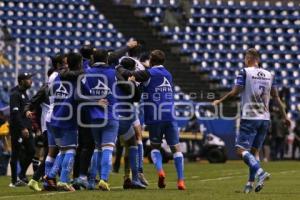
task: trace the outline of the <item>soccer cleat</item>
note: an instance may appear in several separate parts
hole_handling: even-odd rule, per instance
[[[13,188],[17,187],[21,187],[26,186],[26,183],[21,180],[16,180],[18,181],[14,183],[10,183],[9,186],[9,187]]]
[[[67,191],[74,192],[75,190],[72,185],[71,185],[67,183],[62,182],[58,182],[57,185],[58,190],[63,191]]]
[[[32,179],[31,179],[27,185],[29,186],[29,188],[37,192],[43,191],[42,190],[39,185],[38,182]]]
[[[130,189],[132,187],[132,183],[131,179],[127,177],[128,178],[124,178],[123,187],[123,189]]]
[[[149,184],[143,173],[139,173],[138,176],[141,183],[146,186],[149,186]]]
[[[177,185],[178,190],[185,190],[186,188],[184,180],[178,180]]]
[[[98,185],[99,189],[103,191],[110,191],[110,189],[109,185],[106,181],[102,180],[101,179]]]
[[[162,189],[166,187],[165,178],[165,173],[163,170],[159,172],[158,176],[159,176],[158,182],[158,186],[161,190]]]
[[[93,181],[89,181],[87,186],[87,190],[94,190],[95,188],[95,181],[91,182]]]
[[[246,184],[244,188],[244,193],[247,194],[251,193],[252,192],[254,187],[253,184]]]
[[[20,180],[25,183],[26,186],[29,182],[27,177],[24,177]]]
[[[138,180],[139,181],[132,181],[131,184],[131,189],[146,189],[146,186],[143,184]]]
[[[87,189],[88,187],[88,181],[83,179],[79,177],[75,179],[73,183],[74,186],[79,188],[80,190],[82,188]]]
[[[256,185],[255,192],[259,192],[263,189],[265,180],[268,180],[270,177],[272,175],[266,172],[263,172],[262,174],[258,176],[257,184]]]
[[[16,187],[15,184],[11,183],[8,185],[10,188],[15,188]]]
[[[43,184],[44,190],[49,191],[56,191],[57,189],[56,179],[54,178],[49,178],[46,176],[42,179],[44,179],[44,183]]]

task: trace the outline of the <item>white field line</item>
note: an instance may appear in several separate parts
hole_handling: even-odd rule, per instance
[[[20,195],[4,196],[0,197],[0,199],[8,199],[22,197],[22,198],[26,197],[39,196],[50,196],[64,194],[71,193],[73,192],[52,192],[48,193],[44,193],[44,194],[39,193],[24,195]],[[236,178],[243,177],[246,175],[244,174],[245,175],[233,176],[227,176],[215,178],[209,179],[202,179],[198,181],[200,182],[204,182],[217,181],[221,181]],[[289,171],[285,171],[275,172],[271,174],[290,174],[298,172],[298,170],[287,170]],[[124,187],[120,186],[113,186],[115,187],[111,187],[111,189],[121,189]],[[189,178],[194,180],[199,178],[199,176],[193,176]],[[176,181],[167,181],[167,183],[176,183]],[[157,183],[152,181],[150,183],[151,184]],[[188,178],[187,180],[189,180]]]

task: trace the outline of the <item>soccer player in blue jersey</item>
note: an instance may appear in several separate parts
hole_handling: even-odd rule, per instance
[[[165,53],[159,50],[153,50],[150,55],[150,68],[145,70],[131,72],[121,67],[117,68],[118,72],[125,76],[129,76],[132,75],[129,80],[135,80],[138,82],[142,82],[142,95],[145,123],[148,127],[152,150],[151,153],[151,157],[158,173],[158,188],[166,188],[165,178],[166,176],[162,164],[162,156],[160,150],[163,137],[165,137],[172,151],[178,180],[177,185],[178,189],[182,190],[186,189],[184,179],[184,160],[183,155],[180,149],[179,140],[179,133],[177,124],[173,116],[174,99],[173,98],[173,77],[163,65],[165,61]]]
[[[94,100],[107,100],[107,106],[104,102],[103,107],[93,104],[83,106],[78,110],[87,109],[91,125],[91,129],[95,143],[95,148],[91,163],[91,171],[89,183],[90,183],[89,189],[93,189],[95,183],[95,179],[98,171],[100,176],[99,189],[109,191],[110,189],[108,182],[112,164],[112,154],[119,128],[118,116],[114,112],[113,107],[117,102],[117,100],[113,94],[114,90],[113,87],[116,81],[116,70],[107,65],[108,53],[104,50],[96,50],[93,54],[94,63],[90,68],[85,70],[85,74],[81,82],[81,94],[82,98],[88,98]]]
[[[220,104],[228,99],[236,96],[241,92],[241,111],[240,132],[236,140],[236,149],[237,155],[241,157],[249,168],[249,178],[244,190],[245,193],[249,193],[254,190],[255,178],[257,175],[257,180],[255,188],[255,192],[259,192],[263,188],[265,180],[269,178],[270,174],[264,171],[261,167],[259,159],[259,153],[270,125],[270,120],[269,103],[271,96],[277,104],[287,125],[291,125],[286,113],[283,104],[278,95],[273,75],[268,71],[259,67],[260,59],[259,53],[256,49],[252,48],[247,50],[245,57],[245,62],[246,68],[242,69],[237,78],[234,88],[222,98],[213,102],[215,106]]]
[[[54,166],[48,174],[46,179],[55,179],[56,174],[60,166],[61,168],[60,180],[57,184],[58,189],[68,191],[74,191],[74,188],[70,184],[70,173],[72,172],[74,160],[77,144],[77,130],[78,132],[76,115],[77,107],[77,103],[74,96],[76,88],[77,79],[68,79],[68,77],[63,78],[59,73],[55,79],[51,89],[50,87],[50,105],[53,105],[51,117],[50,121],[47,125],[47,128],[50,134],[53,134],[55,139],[56,144],[60,149],[55,161]],[[82,58],[80,54],[74,53],[69,53],[67,57],[68,70],[73,71],[79,71],[82,67]]]

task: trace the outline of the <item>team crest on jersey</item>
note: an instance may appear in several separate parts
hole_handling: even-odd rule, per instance
[[[172,87],[170,83],[166,77],[164,77],[163,82],[163,83],[155,88],[155,92],[172,92]]]
[[[97,85],[93,88],[90,89],[90,93],[93,95],[100,96],[104,95],[105,96],[111,93],[111,92],[110,88],[106,85],[99,79],[98,80],[98,81]]]
[[[59,87],[55,92],[55,96],[63,98],[67,98],[69,95],[69,93],[65,86],[61,83],[60,83]]]

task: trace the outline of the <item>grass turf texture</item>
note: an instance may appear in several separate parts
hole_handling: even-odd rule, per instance
[[[242,193],[244,185],[247,181],[248,171],[244,163],[237,161],[232,161],[225,164],[191,163],[186,163],[185,170],[187,191],[178,191],[176,187],[176,174],[172,163],[164,165],[167,177],[167,188],[162,190],[157,188],[157,177],[153,165],[149,164],[145,164],[145,172],[146,176],[150,182],[150,186],[145,190],[128,190],[124,191],[121,186],[123,178],[122,173],[116,174],[111,174],[110,183],[112,191],[106,192],[97,190],[93,191],[79,191],[71,193],[61,192],[32,192],[28,187],[12,188],[8,187],[9,181],[9,177],[0,177],[0,199],[28,199],[33,200],[37,199],[74,200],[79,199],[83,200],[100,199],[117,199],[142,200],[146,199],[157,200],[161,199],[184,200],[191,200],[195,199],[200,200],[210,199],[223,200],[231,199],[236,200],[244,199],[259,200],[300,200],[300,162],[289,162],[291,161],[264,163],[263,167],[272,174],[271,180],[267,181],[264,189],[259,193],[252,193],[247,195]]]

